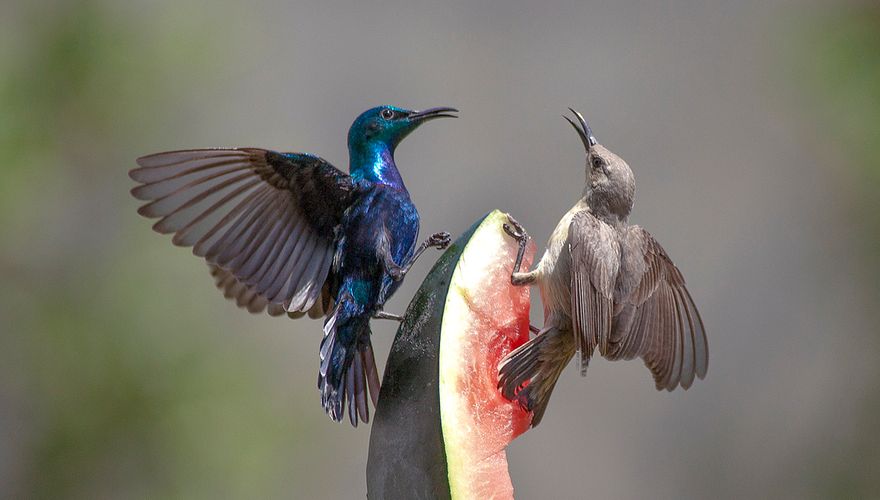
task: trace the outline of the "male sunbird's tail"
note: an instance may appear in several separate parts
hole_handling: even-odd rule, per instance
[[[363,307],[356,303],[348,293],[341,297],[330,317],[324,323],[324,336],[320,348],[321,359],[318,382],[323,407],[332,419],[339,421],[343,418],[347,401],[349,418],[353,426],[357,426],[358,419],[369,423],[369,409],[368,396],[376,407],[380,384],[374,356],[371,344],[370,315],[363,312]]]

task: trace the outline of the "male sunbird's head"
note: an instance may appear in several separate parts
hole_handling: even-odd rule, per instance
[[[627,163],[617,155],[598,143],[589,125],[579,112],[569,108],[577,119],[577,123],[566,116],[564,117],[576,130],[584,146],[586,155],[586,181],[585,192],[593,210],[606,211],[619,217],[626,218],[632,209],[635,189],[635,183],[633,174]]]
[[[353,149],[359,149],[365,146],[383,146],[393,150],[400,142],[404,138],[421,124],[436,118],[447,117],[456,117],[457,109],[449,107],[442,107],[432,108],[421,111],[414,111],[386,105],[373,108],[364,112],[355,120],[350,129],[348,139],[349,147]]]

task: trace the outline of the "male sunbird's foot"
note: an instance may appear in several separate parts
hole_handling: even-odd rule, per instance
[[[378,311],[374,313],[373,318],[378,319],[394,320],[402,323],[404,317],[390,313],[383,311]]]
[[[384,259],[387,271],[394,281],[400,281],[409,270],[421,254],[429,247],[436,247],[441,250],[447,248],[451,241],[451,235],[444,231],[433,234],[418,247],[408,262],[402,266],[398,266],[394,261],[387,246],[382,249],[382,255]]]
[[[389,267],[388,272],[393,281],[398,281],[402,280],[406,272],[405,268],[397,267]]]
[[[426,241],[427,246],[435,247],[441,250],[443,250],[447,248],[451,242],[451,237],[450,233],[443,231],[432,234]]]

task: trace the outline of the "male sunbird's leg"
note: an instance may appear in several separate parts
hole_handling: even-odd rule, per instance
[[[428,248],[435,247],[441,250],[445,249],[451,243],[451,235],[446,231],[435,233],[432,235],[422,243],[421,243],[407,263],[402,266],[397,265],[394,261],[387,246],[383,246],[381,249],[386,267],[395,281],[401,281],[421,254]]]
[[[516,286],[527,285],[533,283],[536,279],[536,271],[524,272],[520,272],[522,261],[529,238],[529,236],[523,227],[512,217],[508,215],[508,220],[511,224],[504,224],[503,228],[506,233],[518,241],[518,251],[511,275],[511,283]]]
[[[373,314],[373,318],[378,319],[395,320],[401,322],[403,321],[403,317],[398,315],[386,312],[381,310],[377,311]]]

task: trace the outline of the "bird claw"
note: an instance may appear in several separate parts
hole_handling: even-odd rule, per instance
[[[503,224],[503,228],[506,233],[518,241],[523,242],[528,240],[529,236],[526,231],[521,224],[512,217],[508,215],[509,224]]]
[[[443,231],[434,234],[429,237],[427,241],[428,246],[435,247],[441,250],[445,249],[450,245],[451,241],[451,235],[447,232]]]
[[[397,267],[393,267],[387,270],[387,271],[393,281],[399,281],[403,278],[404,274],[405,274],[401,268]]]
[[[379,319],[392,320],[402,322],[404,318],[398,315],[379,310],[374,313],[373,318]]]

